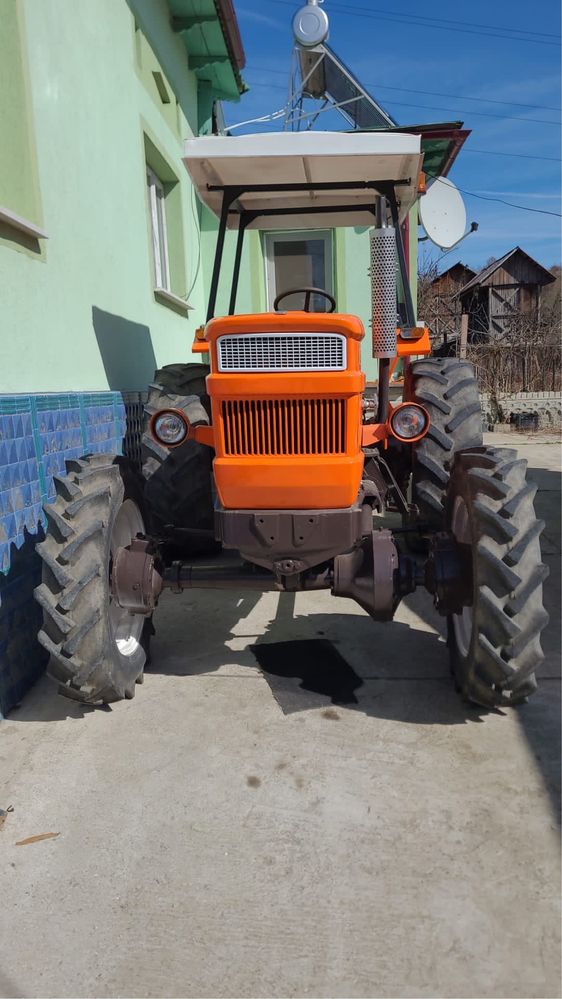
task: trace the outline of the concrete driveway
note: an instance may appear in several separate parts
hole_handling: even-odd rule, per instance
[[[517,712],[490,714],[462,706],[450,682],[441,622],[421,593],[402,606],[394,625],[376,625],[353,604],[322,593],[303,596],[200,594],[165,597],[158,611],[153,668],[134,700],[106,710],[84,709],[59,697],[45,678],[0,728],[0,806],[14,805],[2,829],[0,996],[276,997],[558,997],[560,993],[559,845],[558,839],[560,600],[560,452],[557,443],[517,436],[493,442],[516,444],[541,488],[537,507],[548,522],[543,548],[551,569],[546,598],[552,616],[539,694]],[[267,674],[260,672],[250,645],[297,639],[331,641],[342,657],[330,692],[317,692],[331,648],[321,644],[311,652],[304,677],[294,649]],[[50,840],[16,847],[17,840],[49,831],[61,834]]]

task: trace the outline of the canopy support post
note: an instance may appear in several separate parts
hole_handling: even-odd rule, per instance
[[[220,220],[215,255],[213,271],[210,290],[207,314],[207,323],[214,317],[216,306],[222,260],[224,251],[225,240],[229,211],[232,205],[243,191],[238,188],[224,188]]]
[[[397,207],[395,187],[410,184],[410,180],[397,181],[327,182],[299,184],[254,185],[241,187],[208,185],[208,191],[221,191],[223,195],[207,314],[207,323],[211,320],[215,313],[229,215],[233,205],[243,194],[263,192],[271,193],[299,191],[355,191],[360,190],[371,191],[376,195],[374,203],[368,204],[319,207],[312,205],[290,209],[281,208],[245,211],[239,206],[240,219],[229,308],[229,315],[234,313],[239,282],[245,231],[248,225],[257,218],[264,216],[311,214],[330,212],[351,213],[359,211],[369,211],[377,218],[377,201],[380,205],[380,194],[389,199],[396,236],[398,256],[404,289],[406,309],[409,324],[415,327],[415,315],[408,278],[406,261]]]
[[[240,217],[235,256],[232,280],[229,307],[229,315],[234,315],[235,311],[240,272],[245,231],[245,213],[242,213]]]
[[[406,259],[404,246],[402,229],[399,220],[398,206],[397,205],[395,191],[393,190],[392,195],[389,199],[391,213],[393,225],[395,229],[397,253],[404,295],[404,301],[406,314],[407,324],[410,329],[416,327],[416,311],[413,303]]]
[[[231,292],[229,307],[229,315],[234,315],[235,311],[241,266],[245,233],[248,226],[259,214],[255,212],[247,212],[243,211],[240,215],[239,227],[238,234],[233,272]]]

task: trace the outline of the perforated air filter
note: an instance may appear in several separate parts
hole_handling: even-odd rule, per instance
[[[397,324],[396,257],[396,236],[394,227],[371,230],[371,281],[372,303],[372,335],[373,357],[380,359],[396,357],[397,349],[396,328]]]

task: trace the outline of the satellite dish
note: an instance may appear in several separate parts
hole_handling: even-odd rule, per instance
[[[420,221],[430,240],[440,248],[447,249],[451,248],[463,238],[467,225],[466,209],[460,193],[456,187],[447,177],[437,177],[427,183],[427,193],[421,197],[419,201]]]
[[[326,14],[318,5],[318,0],[308,0],[307,5],[301,8],[295,15],[293,19],[293,32],[295,40],[299,45],[307,48],[317,46],[327,39],[329,31],[329,21]]]

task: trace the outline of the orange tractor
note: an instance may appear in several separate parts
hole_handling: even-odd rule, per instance
[[[418,197],[423,160],[419,135],[392,133],[347,134],[313,133],[191,139],[186,145],[186,164],[201,199],[220,218],[207,324],[198,331],[193,350],[208,362],[169,365],[157,372],[147,400],[142,477],[124,458],[98,454],[67,463],[67,477],[56,479],[56,501],[46,508],[49,532],[40,546],[44,579],[35,594],[45,613],[39,640],[50,653],[49,671],[64,694],[86,702],[108,702],[133,695],[144,669],[153,612],[163,589],[217,588],[295,591],[325,589],[358,602],[375,620],[391,621],[401,599],[421,585],[431,594],[439,612],[447,617],[451,667],[459,690],[468,699],[486,707],[521,703],[536,688],[535,671],[542,658],[540,634],[547,620],[542,601],[541,528],[533,509],[534,486],[526,482],[526,463],[509,450],[483,446],[481,408],[473,367],[463,359],[432,359],[429,332],[415,320],[401,226]],[[334,296],[322,289],[306,287],[279,295],[271,313],[235,315],[245,232],[252,229],[371,226],[372,346],[380,365],[376,398],[367,394],[361,363],[362,323],[356,316],[338,313]],[[228,315],[214,319],[228,229],[237,230]],[[405,366],[402,401],[390,402],[390,378],[398,360]],[[282,311],[283,299],[301,294],[302,310]]]

